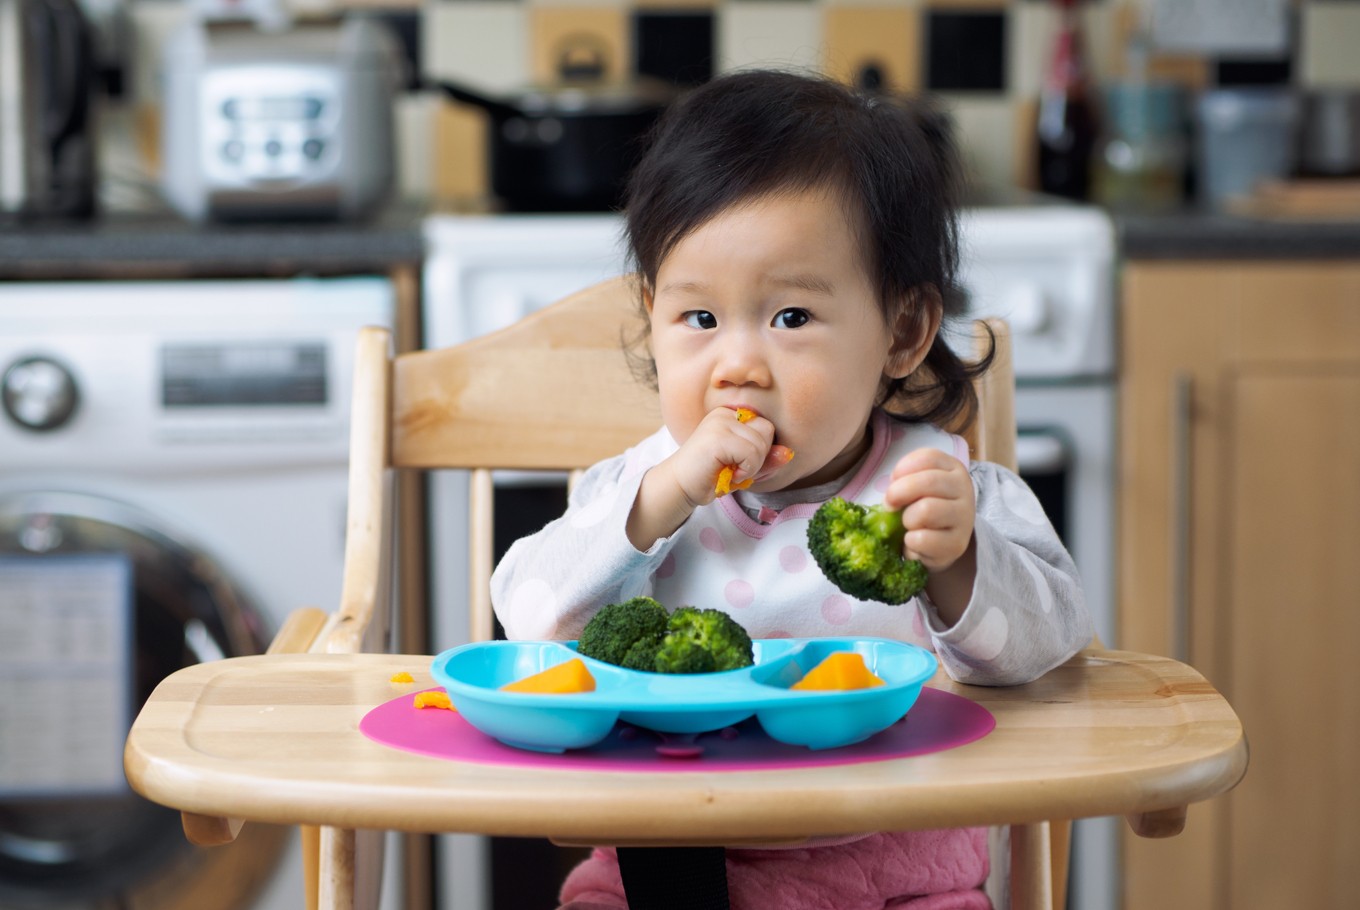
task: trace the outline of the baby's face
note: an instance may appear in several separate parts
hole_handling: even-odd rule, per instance
[[[682,240],[659,266],[651,310],[651,332],[663,420],[676,441],[684,443],[707,412],[719,407],[747,406],[774,423],[776,442],[793,448],[797,457],[771,481],[754,489],[813,485],[833,478],[853,464],[866,445],[867,422],[886,370],[896,370],[899,360],[855,235],[836,199],[819,190],[765,197],[721,213]]]

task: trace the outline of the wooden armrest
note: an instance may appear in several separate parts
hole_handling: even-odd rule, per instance
[[[293,611],[287,618],[269,645],[266,654],[305,653],[327,620],[327,614],[318,608],[304,607]],[[218,816],[204,815],[186,811],[181,813],[182,825],[187,841],[198,846],[220,846],[234,841],[243,825],[243,820]]]

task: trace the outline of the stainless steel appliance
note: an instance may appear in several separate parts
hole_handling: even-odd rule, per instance
[[[961,220],[962,265],[959,278],[969,298],[968,317],[1005,316],[1013,330],[1020,471],[1039,496],[1080,569],[1098,635],[1107,646],[1115,645],[1113,575],[1115,372],[1114,232],[1110,220],[1098,209],[1020,197],[967,208]],[[433,217],[425,227],[429,254],[424,275],[424,340],[429,348],[450,345],[498,329],[573,290],[623,271],[622,219],[614,215]],[[438,888],[442,908],[507,910],[544,901],[545,894],[524,895],[526,876],[500,873],[529,865],[548,870],[565,858],[542,847],[532,860],[524,859],[525,843],[458,836],[441,838]],[[467,640],[466,476],[443,471],[430,480],[432,590],[431,647],[435,652]],[[1118,892],[1117,819],[1079,821],[1074,837],[1072,905],[1093,910],[1113,910]],[[520,532],[532,531],[564,509],[566,496],[559,479],[520,473],[499,479],[497,495],[514,499],[496,512],[516,526],[497,527],[497,552]]]
[[[295,831],[283,828],[260,842],[247,826],[237,844],[202,851],[186,843],[178,813],[148,804],[128,788],[122,770],[123,739],[142,701],[165,675],[193,663],[258,652],[292,608],[337,601],[343,564],[350,389],[354,338],[363,324],[391,325],[395,297],[390,281],[374,278],[199,282],[20,282],[0,286],[0,615],[0,904],[8,910],[96,910],[133,906],[156,910],[291,910],[304,904],[302,860]]]
[[[394,93],[402,82],[402,60],[392,33],[376,20],[350,16],[338,21],[303,22],[275,31],[265,31],[248,22],[188,21],[164,45],[163,192],[173,206],[190,219],[355,218],[367,215],[388,199],[394,184]]]
[[[95,157],[96,140],[92,114],[91,29],[75,0],[0,0],[0,218],[30,218],[48,216],[83,217],[94,213],[96,188]]]

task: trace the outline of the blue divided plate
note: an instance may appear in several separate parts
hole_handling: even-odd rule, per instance
[[[722,729],[755,716],[768,736],[781,742],[822,750],[860,742],[901,719],[915,702],[925,681],[934,674],[938,661],[929,651],[903,642],[871,638],[758,639],[754,642],[754,666],[720,673],[677,675],[630,670],[583,657],[597,684],[594,692],[562,694],[506,692],[500,687],[578,656],[575,642],[505,641],[475,643],[448,650],[435,657],[431,671],[464,718],[478,730],[516,748],[553,752],[587,747],[604,739],[618,720],[666,734],[691,734]],[[883,686],[852,690],[790,690],[790,686],[834,651],[858,651],[870,671],[886,682]]]

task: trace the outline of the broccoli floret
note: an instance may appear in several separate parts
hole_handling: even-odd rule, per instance
[[[668,615],[665,607],[651,597],[637,597],[625,602],[607,605],[595,614],[583,630],[578,641],[579,654],[629,669],[667,673],[703,673],[749,666],[753,663],[752,641],[743,627],[720,610],[682,607]]]
[[[655,656],[653,668],[654,672],[683,674],[704,673],[714,672],[717,668],[713,655],[693,638],[683,635],[667,636]]]
[[[605,662],[634,669],[652,670],[655,654],[667,629],[668,614],[664,606],[651,597],[637,597],[624,602],[606,605],[595,614],[582,631],[578,643],[578,653]]]
[[[655,670],[665,673],[698,673],[730,670],[750,666],[753,662],[753,651],[751,638],[744,628],[727,614],[717,609],[700,609],[686,606],[678,608],[670,615],[666,634],[656,655]]]
[[[627,651],[618,665],[628,669],[647,671],[654,671],[658,652],[662,644],[664,637],[663,633],[648,633],[639,638]]]
[[[902,558],[902,551],[905,532],[900,513],[880,506],[868,507],[839,498],[833,498],[824,503],[813,516],[808,527],[808,543],[815,561],[829,580],[843,592],[858,599],[894,604],[905,603],[925,587],[928,572],[919,561]]]

